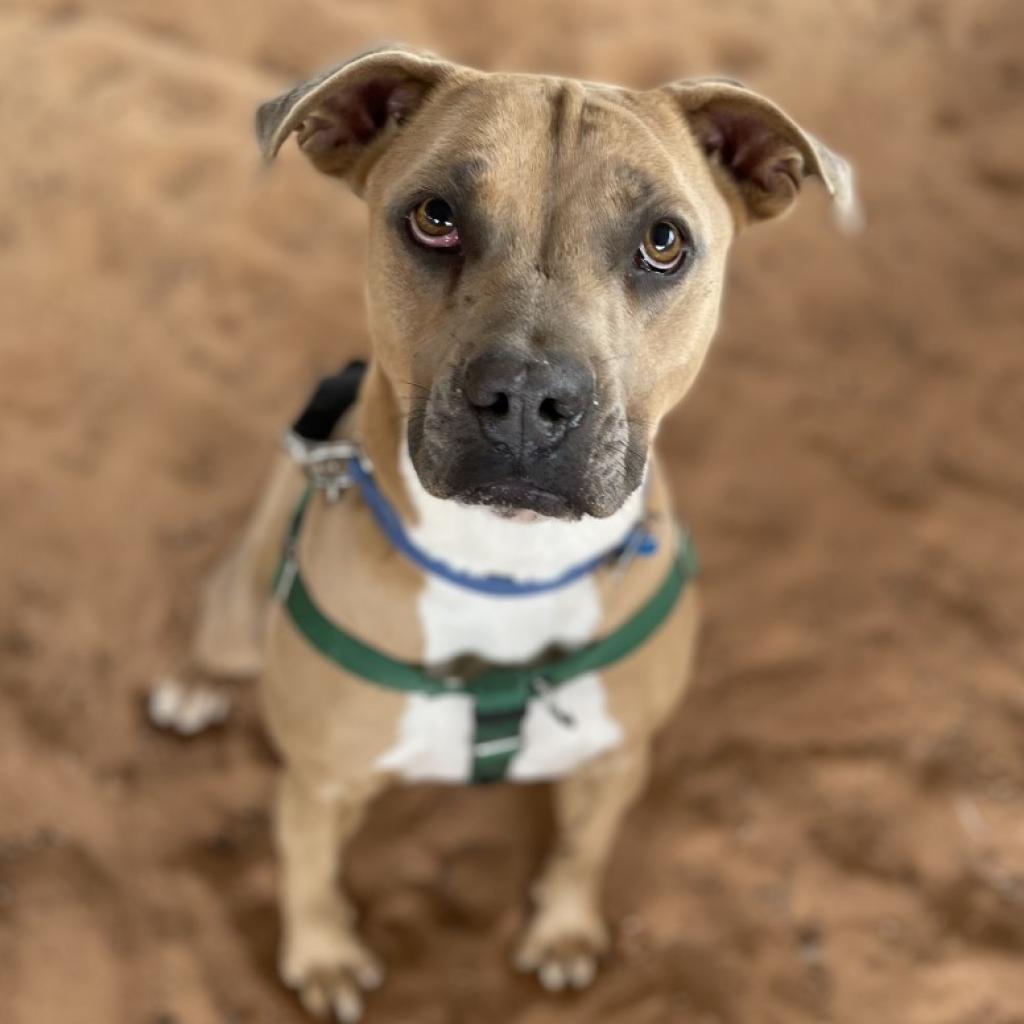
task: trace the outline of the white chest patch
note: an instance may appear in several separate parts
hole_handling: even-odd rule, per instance
[[[609,519],[587,519],[573,523],[550,520],[527,522],[505,519],[486,509],[437,499],[423,491],[403,445],[400,460],[403,478],[419,515],[419,524],[409,532],[416,545],[455,568],[476,575],[498,574],[524,581],[548,579],[615,546],[643,513],[642,487]],[[474,655],[496,664],[522,663],[553,645],[577,647],[593,638],[602,613],[594,584],[588,577],[552,592],[526,596],[499,597],[478,593],[431,575],[418,601],[428,664],[443,664],[460,655]],[[584,761],[618,744],[622,730],[608,715],[600,676],[591,672],[560,687],[550,698],[534,699],[528,707],[521,732],[521,747],[508,769],[510,779],[525,781],[559,777]],[[378,766],[411,779],[459,782],[468,780],[472,762],[473,706],[471,698],[456,694],[435,697],[410,695],[396,744],[379,759]],[[547,701],[554,700],[561,714],[554,714]]]

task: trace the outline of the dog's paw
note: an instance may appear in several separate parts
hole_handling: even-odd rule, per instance
[[[550,992],[587,988],[596,977],[599,959],[608,947],[608,931],[597,914],[587,911],[550,908],[538,910],[516,954],[516,968],[525,973],[535,973],[541,985]]]
[[[340,1024],[354,1024],[363,1018],[363,993],[379,988],[384,978],[383,970],[373,955],[354,938],[346,938],[335,943],[336,948],[329,955],[322,946],[315,960],[294,949],[283,957],[280,969],[282,980],[295,991],[307,1012],[317,1019],[336,1021]]]
[[[191,737],[224,722],[230,712],[231,702],[228,694],[221,689],[207,684],[185,683],[175,677],[166,677],[158,682],[150,691],[147,702],[147,713],[151,724],[160,729],[174,732],[182,736]]]

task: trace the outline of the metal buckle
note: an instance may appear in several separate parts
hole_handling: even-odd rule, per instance
[[[283,436],[282,443],[284,450],[301,468],[312,485],[325,493],[328,501],[333,503],[353,484],[348,468],[348,461],[361,455],[359,445],[352,441],[342,440],[338,441],[312,442],[303,438],[292,430],[287,430]]]

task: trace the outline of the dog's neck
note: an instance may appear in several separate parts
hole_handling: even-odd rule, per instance
[[[505,517],[485,506],[469,505],[431,495],[423,487],[409,457],[398,405],[389,383],[380,371],[372,367],[360,395],[360,431],[364,448],[373,465],[377,485],[399,513],[412,539],[427,553],[459,571],[481,576],[497,575],[523,581],[551,578],[616,546],[644,513],[644,487],[638,488],[615,514],[602,519],[586,516],[572,522],[544,517],[531,521]]]
[[[498,575],[522,581],[533,581],[551,578],[616,547],[643,513],[643,491],[639,488],[616,513],[604,519],[584,517],[573,522],[544,517],[531,521],[506,517],[484,506],[463,504],[453,500],[436,498],[423,488],[403,443],[399,456],[399,471],[416,512],[416,522],[408,527],[412,539],[429,553],[457,570],[476,576]]]

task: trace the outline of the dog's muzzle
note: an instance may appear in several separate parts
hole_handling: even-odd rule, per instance
[[[409,453],[424,486],[435,496],[491,506],[502,513],[531,512],[553,517],[574,519],[584,515],[606,516],[617,509],[642,478],[643,457],[638,466],[625,466],[624,456],[631,448],[626,420],[617,403],[601,400],[592,369],[570,354],[528,353],[497,347],[478,354],[444,382],[437,382],[421,410],[409,419]]]
[[[571,514],[571,503],[565,485],[575,474],[572,440],[585,422],[593,400],[594,384],[592,372],[578,361],[568,358],[526,358],[500,350],[486,352],[468,363],[460,390],[465,404],[463,419],[476,424],[479,449],[464,467],[459,496],[466,500],[512,510],[529,510],[550,516]]]

